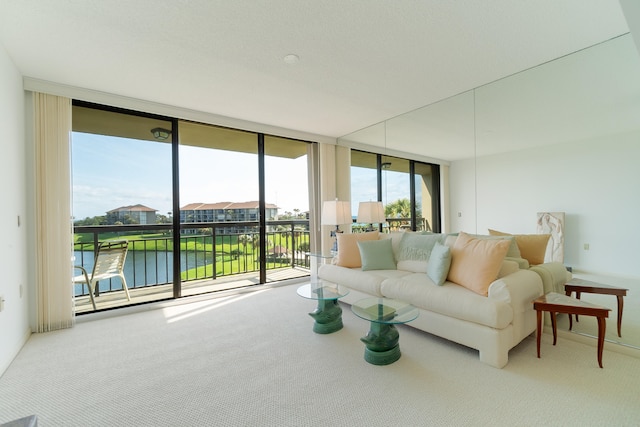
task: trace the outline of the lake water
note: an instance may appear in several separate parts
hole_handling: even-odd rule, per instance
[[[167,252],[153,252],[129,251],[127,257],[124,268],[124,274],[129,288],[171,283],[173,276],[173,253]],[[183,271],[202,266],[212,261],[205,261],[201,253],[196,259],[196,254],[190,253],[181,255],[181,268]],[[75,251],[75,264],[79,266],[84,258],[84,265],[89,276],[93,267],[93,261],[94,255],[92,251]],[[75,296],[88,293],[87,287],[83,285],[75,285]],[[109,291],[109,279],[99,283],[100,291]],[[122,289],[119,278],[112,279],[112,285],[114,289]],[[74,275],[80,274],[80,270],[74,269]]]

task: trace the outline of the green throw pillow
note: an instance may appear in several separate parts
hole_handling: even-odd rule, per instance
[[[373,270],[394,270],[397,268],[392,249],[392,243],[390,239],[385,239],[383,240],[359,241],[357,243],[359,249],[362,262],[362,271]]]
[[[451,264],[451,256],[450,247],[436,242],[431,252],[431,255],[428,262],[427,270],[427,274],[438,286],[442,286],[446,280]]]

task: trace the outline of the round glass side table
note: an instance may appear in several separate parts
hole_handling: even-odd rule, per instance
[[[399,344],[399,332],[394,325],[407,323],[417,318],[419,314],[418,309],[407,303],[397,300],[373,297],[357,301],[351,307],[354,314],[363,319],[370,321],[370,329],[367,335],[361,338],[365,345],[364,359],[368,362],[375,365],[386,365],[397,361],[401,355]]]
[[[300,286],[297,290],[298,295],[308,299],[317,300],[317,308],[309,314],[315,320],[313,328],[313,331],[320,334],[328,334],[339,330],[343,327],[342,316],[342,310],[337,300],[347,295],[350,290],[335,284],[318,282]]]

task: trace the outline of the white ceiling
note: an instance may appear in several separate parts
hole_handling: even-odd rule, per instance
[[[297,0],[135,0],[0,0],[0,41],[23,76],[331,137],[338,137],[601,42],[630,31],[617,0],[548,0],[526,1],[500,0],[395,0]],[[293,53],[301,59],[291,66],[283,61],[285,55]],[[407,150],[428,156],[419,146]]]

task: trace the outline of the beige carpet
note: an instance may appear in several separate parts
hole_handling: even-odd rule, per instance
[[[354,316],[348,306],[343,306],[344,329],[331,335],[313,334],[309,313],[316,304],[296,295],[296,284],[100,320],[78,323],[74,329],[33,335],[0,380],[0,423],[36,413],[41,426],[427,426],[431,425],[472,426],[640,426],[640,359],[605,350],[603,370],[598,367],[594,347],[562,338],[554,348],[549,335],[543,337],[542,358],[536,358],[535,340],[532,336],[511,351],[509,364],[503,369],[496,369],[479,362],[477,352],[407,327],[400,327],[401,360],[389,366],[372,366],[363,360],[364,345],[358,339],[368,331],[368,323]]]

